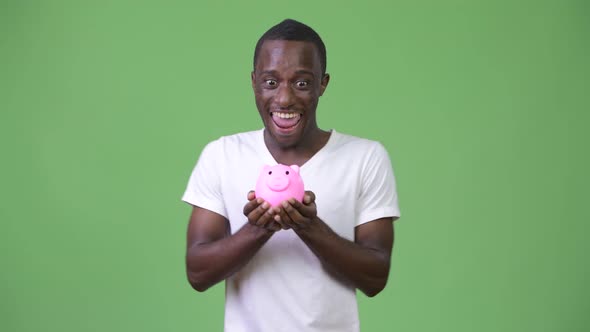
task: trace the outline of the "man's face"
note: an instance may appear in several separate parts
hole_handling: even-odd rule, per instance
[[[322,75],[319,53],[312,42],[276,40],[268,40],[262,44],[252,76],[252,82],[257,107],[270,138],[281,148],[293,147],[300,143],[305,137],[317,129],[316,116],[316,109],[319,97],[323,94],[330,76]]]

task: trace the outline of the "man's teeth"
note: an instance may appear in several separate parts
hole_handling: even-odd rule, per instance
[[[273,112],[272,115],[277,117],[285,119],[289,119],[294,118],[299,116],[299,114],[297,113],[293,113],[277,112]]]

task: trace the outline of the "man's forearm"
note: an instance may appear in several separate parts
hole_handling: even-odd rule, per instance
[[[198,291],[203,291],[223,280],[227,278],[237,271],[251,259],[255,254],[268,240],[274,232],[246,223],[239,231],[232,235],[213,242],[203,243],[196,242],[187,250],[186,263],[187,273],[190,284]]]
[[[336,277],[347,283],[348,283],[359,289],[368,296],[373,296],[380,292],[385,286],[389,274],[391,249],[387,252],[365,247],[344,238],[335,233],[328,225],[318,218],[308,227],[295,231],[299,236],[321,261],[326,269]]]

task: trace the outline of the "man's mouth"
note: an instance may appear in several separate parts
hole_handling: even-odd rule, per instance
[[[295,127],[300,121],[302,117],[302,114],[297,112],[270,112],[272,121],[274,122],[276,126],[282,129],[291,129]]]

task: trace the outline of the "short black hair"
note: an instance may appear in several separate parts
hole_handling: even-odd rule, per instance
[[[325,46],[319,35],[310,27],[302,23],[292,19],[286,19],[272,27],[261,36],[257,43],[255,48],[253,65],[255,70],[258,55],[261,47],[265,40],[278,40],[301,41],[312,42],[316,47],[319,53],[322,74],[326,74],[327,59]]]

